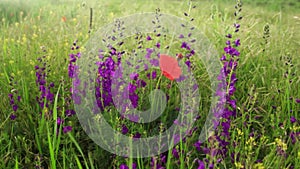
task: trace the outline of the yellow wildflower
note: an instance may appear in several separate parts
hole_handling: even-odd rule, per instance
[[[243,166],[240,162],[235,162],[236,169],[237,168],[239,169],[244,167]]]
[[[253,137],[250,137],[249,140],[246,141],[246,144],[249,145],[256,145],[255,141]]]
[[[265,169],[264,165],[262,164],[264,163],[258,163],[254,165],[253,168],[256,169]]]
[[[24,72],[22,71],[18,71],[17,74],[20,75]]]
[[[27,39],[26,36],[23,36],[22,39],[23,43],[26,43]]]
[[[277,146],[282,148],[283,151],[286,151],[287,149],[287,144],[282,141],[281,139],[277,138],[276,137],[275,142]]]
[[[239,136],[243,135],[243,133],[238,127],[237,130]]]
[[[33,35],[33,39],[37,38],[38,36],[38,35],[34,33]]]
[[[34,65],[35,64],[33,60],[29,60],[30,65]]]

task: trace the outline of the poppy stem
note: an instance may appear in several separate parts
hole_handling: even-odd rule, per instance
[[[162,75],[163,77],[163,72],[161,72],[160,76],[156,85],[156,89],[158,89],[159,85],[159,84],[161,81]]]

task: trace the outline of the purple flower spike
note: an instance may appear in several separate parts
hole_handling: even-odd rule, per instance
[[[295,99],[296,103],[300,103],[300,99],[296,99],[296,101]]]

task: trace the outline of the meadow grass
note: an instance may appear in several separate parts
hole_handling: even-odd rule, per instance
[[[88,40],[100,27],[112,22],[114,18],[142,12],[153,12],[159,7],[162,12],[184,18],[183,12],[190,10],[187,1],[157,0],[147,1],[131,0],[121,1],[117,0],[105,1],[66,1],[55,0],[25,5],[18,1],[4,1],[0,3],[0,14],[2,19],[0,25],[1,48],[0,59],[1,68],[0,73],[0,132],[0,158],[0,168],[115,168],[120,168],[121,164],[126,164],[131,167],[134,162],[140,168],[151,168],[154,159],[167,168],[198,168],[199,164],[196,159],[209,158],[210,155],[198,150],[193,146],[201,130],[198,130],[184,142],[180,142],[176,147],[177,151],[184,150],[177,159],[171,151],[164,153],[167,162],[162,164],[161,157],[132,159],[116,156],[104,150],[91,140],[83,130],[76,116],[66,116],[65,110],[73,108],[73,103],[69,103],[65,98],[69,98],[72,80],[68,75],[69,54],[73,52],[70,48],[76,39],[79,46],[84,46]],[[299,1],[294,0],[284,1],[245,1],[242,12],[243,18],[240,22],[241,27],[238,36],[241,40],[239,65],[236,72],[238,80],[233,98],[237,101],[237,117],[232,119],[230,131],[230,145],[225,159],[219,163],[215,163],[215,168],[300,168],[300,153],[299,134],[295,136],[296,142],[292,142],[291,133],[300,133],[300,104],[296,102],[300,97],[300,78],[299,74],[300,66],[299,49],[300,45],[300,24]],[[189,14],[195,18],[193,24],[206,35],[216,48],[221,58],[226,40],[225,36],[229,31],[234,22],[234,1],[209,1],[204,0],[192,2],[198,7]],[[157,122],[146,125],[140,125],[121,120],[116,110],[106,111],[103,115],[115,129],[121,131],[121,124],[126,124],[129,130],[137,131],[144,136],[149,136],[159,133],[160,128],[166,128],[173,123],[175,114],[171,114],[180,98],[177,97],[178,89],[175,84],[168,92],[172,102],[162,117],[165,126],[160,126]],[[54,96],[53,103],[47,108],[41,108],[36,99],[41,94],[36,83],[36,73],[35,66],[46,63],[47,81],[55,84],[51,91]],[[201,99],[200,108],[201,112],[208,112],[210,107],[210,91],[208,75],[202,63],[196,60],[195,74],[201,93]],[[8,96],[10,92],[22,98],[17,102],[18,110],[14,113]],[[139,91],[142,96],[147,96],[158,82],[154,80],[149,83],[149,88]],[[93,29],[89,35],[90,8],[93,8]],[[73,130],[63,133],[65,126],[71,126]],[[58,117],[64,119],[64,125],[57,124]],[[205,119],[196,122],[199,127],[203,126]],[[163,77],[161,84],[169,84],[167,79]],[[141,108],[149,106],[149,102],[145,101]],[[10,119],[12,114],[16,115],[15,120]],[[44,56],[41,64],[37,59]],[[293,123],[291,117],[299,120]],[[131,46],[130,39],[125,45]],[[199,113],[203,118],[207,113]],[[48,113],[51,108],[52,114]],[[235,157],[231,158],[232,153]]]

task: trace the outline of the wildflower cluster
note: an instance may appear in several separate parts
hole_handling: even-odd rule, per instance
[[[18,104],[19,104],[21,100],[21,96],[18,94],[18,90],[14,87],[16,84],[15,80],[13,75],[11,75],[9,79],[10,79],[10,83],[9,83],[11,90],[12,91],[8,94],[9,100],[10,105],[13,111],[14,112],[10,115],[10,119],[13,120],[15,120],[17,116],[16,113],[19,107],[18,108]]]
[[[36,85],[37,85],[39,89],[40,94],[39,98],[37,95],[36,99],[41,109],[48,108],[50,107],[54,100],[54,95],[51,90],[53,87],[54,89],[54,83],[52,82],[48,82],[47,79],[48,73],[50,72],[49,65],[47,65],[46,55],[43,56],[37,59],[39,63],[40,64],[35,66],[36,74]],[[45,53],[46,51],[43,46],[43,52]],[[53,110],[50,110],[50,114],[51,112]]]
[[[96,81],[97,85],[96,86],[96,94],[97,104],[102,112],[106,107],[113,105],[113,102],[111,90],[112,82],[112,78],[116,69],[116,68],[120,63],[121,53],[116,51],[115,47],[110,46],[109,49],[110,49],[109,56],[105,58],[104,58],[102,49],[100,51],[99,58],[105,60],[101,62],[102,61],[97,62],[98,70],[98,75]],[[114,59],[114,55],[118,57],[118,63],[116,63]]]
[[[80,79],[78,77],[78,69],[79,69],[77,65],[76,64],[77,59],[79,59],[81,55],[81,53],[79,52],[71,53],[69,56],[68,74],[71,79],[73,79],[73,87],[70,88],[71,94],[72,92],[72,97],[75,104],[80,104],[81,102],[81,98],[79,94],[78,86],[80,85]],[[74,40],[73,45],[71,48],[72,51],[78,51],[80,47],[78,46],[77,45],[77,41],[75,41]]]
[[[218,127],[214,135],[210,136],[208,140],[209,143],[207,148],[198,141],[193,145],[199,150],[201,150],[211,158],[209,159],[204,159],[204,161],[198,160],[199,168],[205,168],[205,162],[208,163],[209,168],[214,168],[215,164],[221,162],[225,158],[228,151],[228,146],[230,143],[230,135],[229,131],[231,126],[231,122],[232,118],[236,117],[236,101],[233,97],[236,90],[235,85],[237,81],[236,73],[236,69],[238,64],[240,53],[237,49],[240,45],[240,39],[233,39],[233,34],[228,34],[225,36],[229,39],[226,42],[226,46],[224,49],[224,53],[220,59],[223,64],[223,67],[218,78],[221,82],[218,87],[216,94],[220,98],[214,110],[214,117],[220,120],[214,120],[214,127]],[[242,3],[238,0],[235,9],[234,15],[236,18],[237,22],[243,18],[239,15],[242,9]],[[240,24],[236,22],[233,24],[234,29],[234,33],[239,32],[240,28]],[[226,84],[226,90],[224,91],[222,87],[221,83]],[[221,108],[224,107],[224,109]]]
[[[223,68],[220,72],[224,74],[226,81],[226,90],[225,97],[226,99],[224,112],[222,113],[221,126],[221,130],[217,130],[217,140],[219,144],[219,155],[223,156],[223,158],[226,156],[224,156],[227,152],[227,147],[229,144],[230,136],[229,131],[231,123],[231,119],[235,117],[236,115],[236,101],[233,97],[236,90],[235,85],[237,81],[236,73],[235,72],[238,65],[239,58],[240,54],[238,50],[236,48],[240,46],[240,39],[238,39],[232,40],[232,36],[233,35],[229,34],[225,36],[229,39],[226,41],[226,45],[227,45],[224,49],[225,54],[223,54],[220,60],[223,62]],[[238,21],[242,19],[243,18],[239,15],[242,9],[242,3],[239,1],[237,1],[236,7],[235,5],[236,10],[234,14]],[[234,31],[235,33],[239,32],[240,27],[240,23],[234,23]]]

